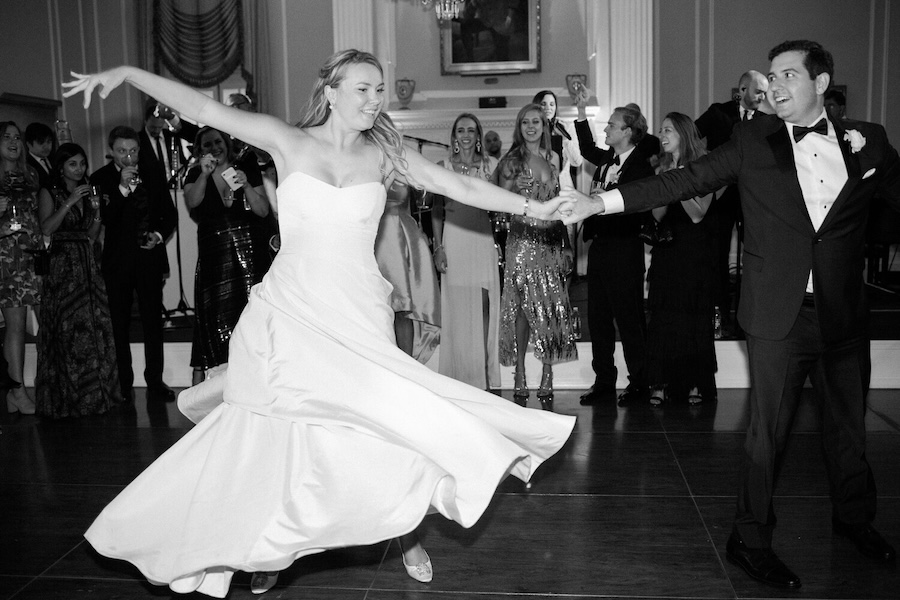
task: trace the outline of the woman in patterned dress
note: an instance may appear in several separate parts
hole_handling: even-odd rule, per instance
[[[38,208],[43,234],[51,236],[51,251],[48,271],[44,278],[42,293],[43,312],[39,335],[36,386],[37,414],[53,418],[75,417],[103,413],[122,400],[106,288],[94,256],[93,245],[100,232],[100,197],[93,194],[86,177],[88,168],[85,150],[77,144],[65,143],[57,150],[49,189],[41,189]]]
[[[3,385],[8,387],[6,398],[8,412],[35,413],[34,401],[23,385],[26,318],[29,305],[37,312],[40,301],[40,277],[35,274],[33,252],[41,248],[43,243],[41,230],[37,215],[36,195],[39,189],[38,176],[34,169],[27,164],[20,129],[13,121],[0,122],[0,305],[5,323],[4,355],[8,364],[8,377]]]
[[[566,280],[573,266],[573,255],[566,228],[561,222],[543,222],[513,214],[506,244],[506,265],[501,303],[500,361],[505,366],[515,365],[514,398],[524,405],[529,395],[526,383],[524,359],[529,342],[533,344],[535,355],[542,363],[542,376],[537,395],[543,409],[552,411],[553,399],[552,364],[577,359],[577,353]],[[538,104],[529,104],[518,112],[511,150],[503,158],[498,168],[498,179],[500,186],[524,196],[534,202],[545,202],[557,195],[559,188],[559,156],[551,150],[548,120]]]

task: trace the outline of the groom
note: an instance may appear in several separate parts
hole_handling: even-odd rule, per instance
[[[751,383],[750,415],[734,525],[727,546],[727,558],[760,582],[797,589],[802,582],[770,549],[775,520],[772,501],[776,472],[805,379],[809,376],[822,410],[824,455],[831,485],[833,533],[851,540],[862,554],[879,561],[894,561],[896,551],[871,526],[876,507],[875,482],[865,456],[865,400],[870,374],[867,305],[862,275],[866,224],[872,196],[879,194],[900,211],[900,159],[880,125],[850,120],[832,122],[824,111],[824,95],[833,77],[833,56],[818,43],[801,40],[784,42],[771,51],[768,96],[778,115],[762,115],[736,126],[730,142],[685,167],[590,197],[571,190],[562,194],[576,200],[566,221],[575,222],[594,214],[631,213],[700,195],[737,183],[745,222],[744,269],[738,319],[746,333]]]

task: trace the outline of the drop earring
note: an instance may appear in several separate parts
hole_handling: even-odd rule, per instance
[[[476,153],[481,154],[482,150],[482,147],[481,142],[479,139],[476,143],[476,145],[475,149]]]
[[[453,150],[454,154],[459,154],[460,150],[459,144],[457,140],[454,140],[453,146]]]

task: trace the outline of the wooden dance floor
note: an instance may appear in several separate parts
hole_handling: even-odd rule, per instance
[[[468,531],[438,516],[427,517],[420,534],[434,564],[435,580],[426,586],[405,575],[396,542],[332,551],[299,560],[280,576],[277,586],[261,598],[335,600],[353,599],[388,600],[494,600],[560,598],[899,598],[900,576],[896,565],[875,564],[862,557],[848,541],[831,535],[827,479],[821,457],[818,417],[810,389],[798,417],[776,495],[777,525],[775,549],[804,582],[800,592],[785,592],[756,583],[724,559],[734,506],[735,475],[747,422],[747,390],[721,390],[718,403],[692,408],[685,406],[581,407],[576,390],[557,393],[556,410],[579,417],[575,432],[560,454],[540,468],[529,490],[519,480],[508,479],[500,487],[485,516]],[[191,427],[172,404],[148,403],[139,389],[135,403],[108,415],[60,422],[1,413],[0,451],[0,599],[41,600],[189,598],[149,585],[130,564],[98,557],[81,536],[97,513],[136,475]],[[893,545],[900,548],[900,390],[872,390],[868,413],[868,454],[879,488],[879,513],[874,525]],[[229,599],[250,599],[249,574],[236,574]]]

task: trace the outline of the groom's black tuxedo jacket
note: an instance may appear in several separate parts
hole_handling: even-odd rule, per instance
[[[810,269],[813,275],[814,297],[823,341],[833,342],[865,333],[868,312],[863,277],[865,232],[871,201],[876,192],[900,211],[900,160],[881,125],[851,120],[833,122],[849,177],[818,231],[813,228],[800,187],[787,126],[777,116],[759,114],[735,127],[730,141],[709,154],[676,170],[620,187],[627,214],[714,191],[732,182],[738,185],[744,220],[743,274],[738,318],[742,327],[752,336],[772,340],[782,340],[790,331],[801,309]],[[844,135],[847,130],[856,130],[867,140],[859,152],[853,152]]]

